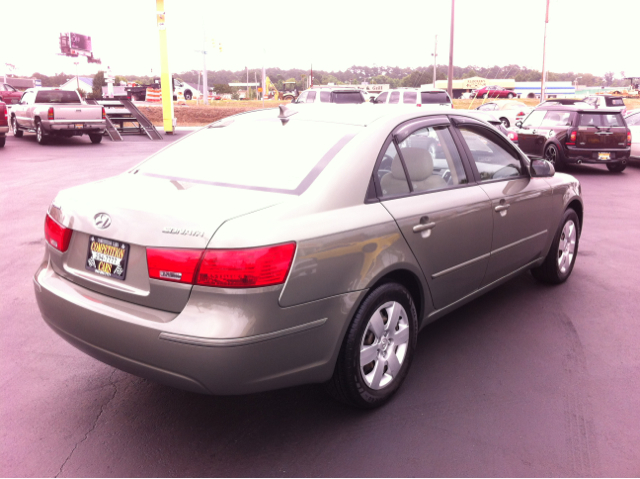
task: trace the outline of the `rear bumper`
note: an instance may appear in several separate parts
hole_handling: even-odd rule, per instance
[[[596,150],[592,149],[583,149],[567,147],[565,150],[565,161],[568,163],[590,163],[597,164],[616,163],[622,161],[628,161],[630,154],[630,148],[613,150],[611,149]],[[602,152],[610,154],[610,160],[599,160],[598,155]]]
[[[0,126],[0,134],[5,134],[9,132],[9,128],[8,125],[6,126]]]
[[[50,120],[42,122],[43,128],[46,132],[54,134],[59,133],[80,135],[78,134],[98,133],[103,134],[106,130],[106,122],[103,120],[79,120],[75,122],[67,120]]]
[[[242,394],[328,380],[332,374],[342,338],[353,309],[365,291],[355,292],[289,308],[276,307],[285,316],[298,318],[298,324],[283,323],[281,317],[258,318],[277,328],[268,333],[256,334],[247,333],[236,337],[216,337],[214,324],[224,321],[232,327],[250,320],[242,309],[215,305],[208,307],[196,299],[179,314],[161,311],[105,296],[82,287],[57,275],[45,260],[34,276],[35,295],[43,318],[53,330],[72,345],[98,360],[130,373],[182,389],[209,394]],[[238,304],[242,304],[242,295],[234,295]],[[229,316],[219,317],[223,310]]]

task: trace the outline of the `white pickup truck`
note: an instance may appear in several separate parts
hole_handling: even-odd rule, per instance
[[[46,144],[51,136],[70,137],[88,134],[91,142],[95,144],[100,143],[106,128],[106,116],[104,107],[97,105],[89,105],[83,102],[77,92],[52,88],[32,88],[26,90],[18,103],[12,106],[10,119],[12,132],[15,137],[22,137],[25,131],[35,133],[38,144]]]

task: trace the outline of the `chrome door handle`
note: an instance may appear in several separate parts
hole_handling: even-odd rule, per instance
[[[422,224],[423,223],[413,226],[413,231],[414,233],[418,233],[423,231],[432,229],[437,224],[434,222],[428,222],[430,223]]]
[[[497,206],[494,208],[496,212],[506,211],[510,206],[509,204],[503,204],[505,205],[501,205]]]

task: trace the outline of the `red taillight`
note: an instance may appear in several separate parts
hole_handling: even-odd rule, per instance
[[[421,104],[417,104],[417,107],[421,107],[423,105]]]
[[[149,276],[150,278],[192,284],[194,280],[196,271],[202,255],[202,250],[176,249],[147,249],[147,261]]]
[[[48,120],[54,120],[54,109],[53,107],[49,107],[48,112]]]
[[[103,120],[106,119],[106,112],[104,107],[102,107],[102,118]]]
[[[45,237],[48,243],[58,250],[64,253],[68,249],[73,231],[73,230],[65,227],[56,222],[48,213],[45,220]]]
[[[525,114],[525,112],[520,112],[515,116],[524,116]]]
[[[627,146],[629,146],[630,147],[632,143],[632,134],[630,130],[628,130],[627,133]]]
[[[215,287],[236,288],[248,288],[274,285],[283,283],[288,274],[296,247],[295,242],[287,244],[267,247],[246,249],[214,250],[147,249],[147,258],[149,278]]]
[[[566,142],[566,145],[571,146],[575,146],[576,142],[577,133],[575,130],[571,130],[569,134],[569,137]]]
[[[287,276],[292,262],[296,246],[295,242],[282,245],[258,248],[229,250],[209,250],[205,251],[195,284],[207,286],[234,288],[247,288],[274,285],[283,283]]]
[[[517,142],[518,140],[518,136],[517,132],[511,131],[509,131],[508,134],[509,139],[513,142]]]

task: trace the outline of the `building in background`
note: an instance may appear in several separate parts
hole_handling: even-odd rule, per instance
[[[576,96],[576,89],[572,81],[545,81],[545,89],[547,98],[570,98]],[[514,90],[520,98],[539,98],[541,94],[541,82],[537,81],[532,82],[516,82]]]
[[[474,90],[482,88],[486,86],[497,86],[513,90],[516,84],[515,79],[490,79],[479,77],[472,77],[465,79],[454,79],[452,82],[452,88],[453,98],[461,98],[463,93],[470,93]],[[448,86],[447,84],[447,80],[437,80],[435,88],[446,90]],[[420,86],[423,88],[432,88],[432,83]]]
[[[64,90],[77,90],[78,88],[83,91],[85,96],[92,93],[93,85],[93,78],[89,77],[73,77],[59,87]]]

